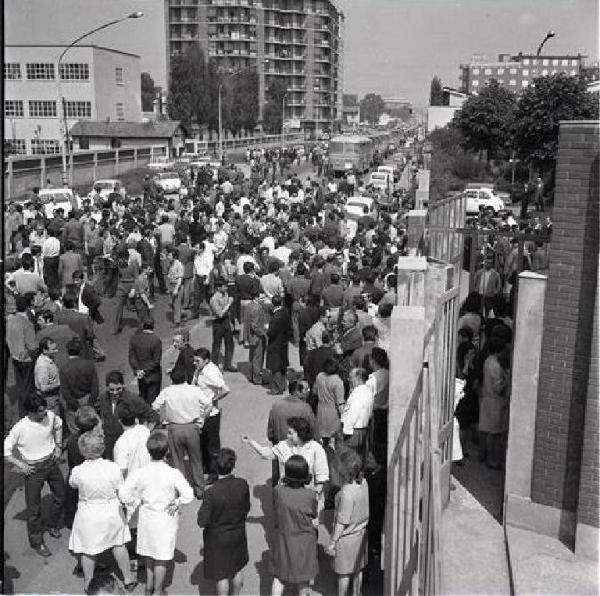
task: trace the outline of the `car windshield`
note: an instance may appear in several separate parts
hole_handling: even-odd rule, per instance
[[[110,182],[106,181],[104,182],[96,182],[94,185],[94,189],[98,188],[102,190],[110,189],[111,191],[114,187],[114,182]]]
[[[40,198],[45,201],[53,201],[56,203],[62,203],[69,202],[70,204],[71,199],[71,195],[68,193],[62,193],[58,192],[56,193],[52,193],[44,194],[40,193]]]
[[[386,175],[383,173],[375,174],[375,173],[371,175],[371,178],[374,180],[384,180],[386,179]]]
[[[467,191],[465,194],[466,198],[477,198],[478,196],[478,195],[477,191]]]

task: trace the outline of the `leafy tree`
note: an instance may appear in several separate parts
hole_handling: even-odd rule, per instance
[[[509,141],[510,130],[514,113],[516,108],[516,96],[493,79],[483,88],[479,94],[469,97],[454,117],[453,122],[465,138],[463,148],[481,153],[486,152],[489,159],[501,156]]]
[[[142,111],[149,112],[153,111],[153,104],[156,94],[159,89],[155,85],[154,81],[150,74],[146,72],[141,72],[141,101]]]
[[[224,127],[236,134],[244,130],[253,131],[258,121],[259,103],[259,84],[257,71],[251,67],[237,72],[225,78],[223,85],[223,113]]]
[[[184,54],[174,56],[171,63],[170,84],[168,102],[168,108],[169,116],[173,119],[180,120],[185,128],[195,122],[200,125],[205,124],[215,129],[216,104],[218,75],[214,63],[206,61],[204,54],[199,44],[193,44]]]
[[[588,92],[584,78],[569,76],[563,72],[552,76],[538,78],[523,92],[514,115],[513,131],[513,145],[519,157],[528,163],[535,162],[544,170],[550,169],[555,162],[558,145],[559,120],[583,120],[599,118],[597,95]]]
[[[266,92],[266,101],[263,112],[263,127],[268,133],[275,134],[281,132],[282,122],[282,115],[283,99],[287,91],[287,84],[281,79],[275,79],[269,86]]]
[[[441,80],[436,76],[434,76],[431,82],[430,89],[430,95],[429,106],[440,106],[444,105],[444,94],[442,88]]]
[[[374,125],[378,123],[380,117],[384,110],[385,105],[381,95],[370,93],[360,100],[360,117],[361,121],[367,121],[369,124]]]
[[[359,105],[358,102],[358,96],[355,94],[343,94],[343,98],[342,102],[344,107],[354,107]]]

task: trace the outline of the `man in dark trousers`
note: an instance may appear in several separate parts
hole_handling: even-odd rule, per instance
[[[94,361],[82,357],[83,346],[80,338],[74,338],[67,343],[68,360],[59,370],[61,393],[65,407],[65,420],[70,433],[76,433],[78,429],[75,423],[76,412],[80,406],[98,404],[99,385],[97,373]]]
[[[129,351],[129,362],[138,381],[139,395],[146,403],[151,404],[160,392],[162,377],[161,365],[162,351],[162,343],[160,339],[154,332],[154,319],[147,318],[142,325],[142,329],[133,335],[130,340]]]
[[[94,357],[93,349],[94,341],[94,332],[89,315],[78,312],[78,300],[77,295],[68,290],[63,297],[63,309],[56,313],[54,319],[57,324],[69,326],[77,335],[80,338],[82,346],[81,356],[92,361]]]
[[[249,345],[250,375],[250,380],[253,384],[262,385],[262,373],[269,321],[268,315],[263,305],[264,293],[260,296],[256,296],[246,307],[246,323],[244,329],[243,341]]]
[[[232,361],[234,349],[233,332],[231,320],[231,308],[233,304],[233,299],[228,293],[228,283],[223,279],[219,279],[216,285],[217,290],[210,301],[210,307],[214,317],[212,325],[213,329],[212,355],[210,360],[218,366],[220,354],[221,344],[224,340],[225,348],[224,365],[223,370],[230,372],[238,372],[232,366]]]
[[[279,295],[272,296],[273,314],[267,332],[268,343],[267,347],[266,366],[271,372],[270,390],[268,393],[272,395],[282,395],[286,388],[286,369],[289,364],[288,345],[291,323],[290,317],[288,312],[283,306],[283,300]]]

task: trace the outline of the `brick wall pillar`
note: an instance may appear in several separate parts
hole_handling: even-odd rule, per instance
[[[582,462],[582,452],[590,363],[595,298],[597,287],[599,240],[599,189],[598,184],[600,123],[592,121],[562,122],[560,127],[553,220],[554,228],[550,251],[550,264],[544,313],[544,324],[538,393],[531,500],[545,507],[548,526],[547,532],[572,545],[574,541]]]

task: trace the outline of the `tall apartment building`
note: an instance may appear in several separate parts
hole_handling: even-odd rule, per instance
[[[61,62],[59,71],[58,58],[66,46],[54,45],[5,45],[4,68],[4,142],[16,154],[60,154],[64,137],[59,96],[63,98],[68,129],[78,120],[142,122],[140,59],[138,55],[93,45],[83,45],[70,48]]]
[[[226,72],[256,66],[259,78],[259,106],[262,114],[266,90],[275,78],[284,78],[288,91],[285,103],[285,119],[298,123],[301,129],[318,131],[331,127],[332,122],[342,118],[342,75],[344,16],[333,0],[165,0],[165,19],[167,30],[167,73],[171,57],[185,51],[191,44],[199,42],[206,56],[215,59],[219,68]]]
[[[481,55],[474,55],[470,64],[460,64],[460,90],[468,94],[475,93],[493,79],[517,93],[519,93],[530,84],[532,80],[538,77],[553,75],[562,72],[571,75],[577,75],[581,70],[585,56],[580,55],[540,55],[519,53],[518,55],[500,54],[497,61],[493,61]]]

